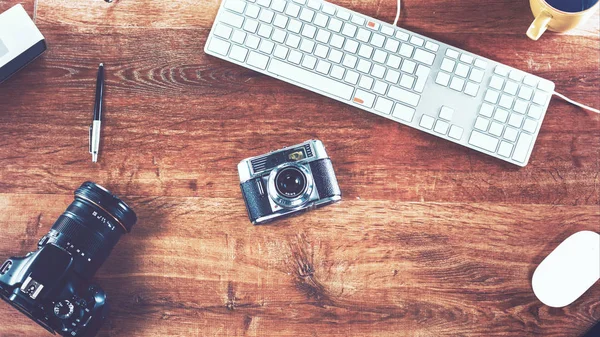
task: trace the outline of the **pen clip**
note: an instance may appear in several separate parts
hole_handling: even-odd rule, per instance
[[[92,151],[92,135],[93,127],[94,126],[90,125],[89,130],[89,152],[91,155]]]

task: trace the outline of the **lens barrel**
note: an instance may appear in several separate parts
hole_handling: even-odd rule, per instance
[[[108,257],[110,253],[119,240],[122,234],[130,232],[137,220],[136,214],[128,205],[101,186],[91,182],[87,182],[75,191],[75,200],[69,205],[67,209],[57,220],[48,234],[40,241],[40,245],[52,243],[70,252],[74,258],[74,270],[84,278],[91,278]]]
[[[285,168],[279,172],[275,178],[275,183],[278,193],[287,198],[295,198],[302,195],[307,186],[306,175],[296,167],[291,166]]]

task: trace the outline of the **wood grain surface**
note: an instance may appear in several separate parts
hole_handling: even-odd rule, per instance
[[[203,54],[203,47],[220,2],[216,0],[123,0],[108,4],[100,0],[0,0],[0,12],[20,2],[35,19],[50,47],[45,55],[0,86],[0,260],[30,252],[72,200],[73,191],[86,179],[102,184],[127,201],[140,217],[132,233],[123,237],[95,278],[111,297],[112,313],[98,336],[579,336],[600,319],[600,284],[595,285],[573,305],[560,309],[549,308],[537,300],[531,289],[531,276],[537,265],[563,240],[579,230],[600,231],[600,117],[553,98],[528,167],[520,168]],[[557,82],[557,91],[598,108],[600,104],[599,16],[595,16],[583,27],[565,35],[547,33],[536,43],[524,36],[532,19],[527,0],[405,1],[400,26]],[[330,154],[344,195],[344,202],[267,226],[253,227],[248,220],[240,191],[236,165],[241,159],[314,138],[323,140]],[[92,164],[87,149],[97,66],[102,61],[107,66],[106,109],[100,163]],[[0,336],[47,336],[45,331],[6,304],[0,302]],[[396,0],[334,0],[338,4],[388,22],[394,20]]]

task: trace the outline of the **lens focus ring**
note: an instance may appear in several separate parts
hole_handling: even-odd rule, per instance
[[[93,258],[103,246],[103,237],[87,227],[81,224],[76,220],[62,214],[53,227],[54,230],[68,237],[70,240],[69,242],[79,249],[87,254],[89,258]]]

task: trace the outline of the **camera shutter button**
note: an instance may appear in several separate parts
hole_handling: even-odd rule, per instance
[[[64,300],[57,302],[54,306],[54,314],[60,319],[66,319],[70,318],[73,314],[75,310],[74,305],[68,300]]]

